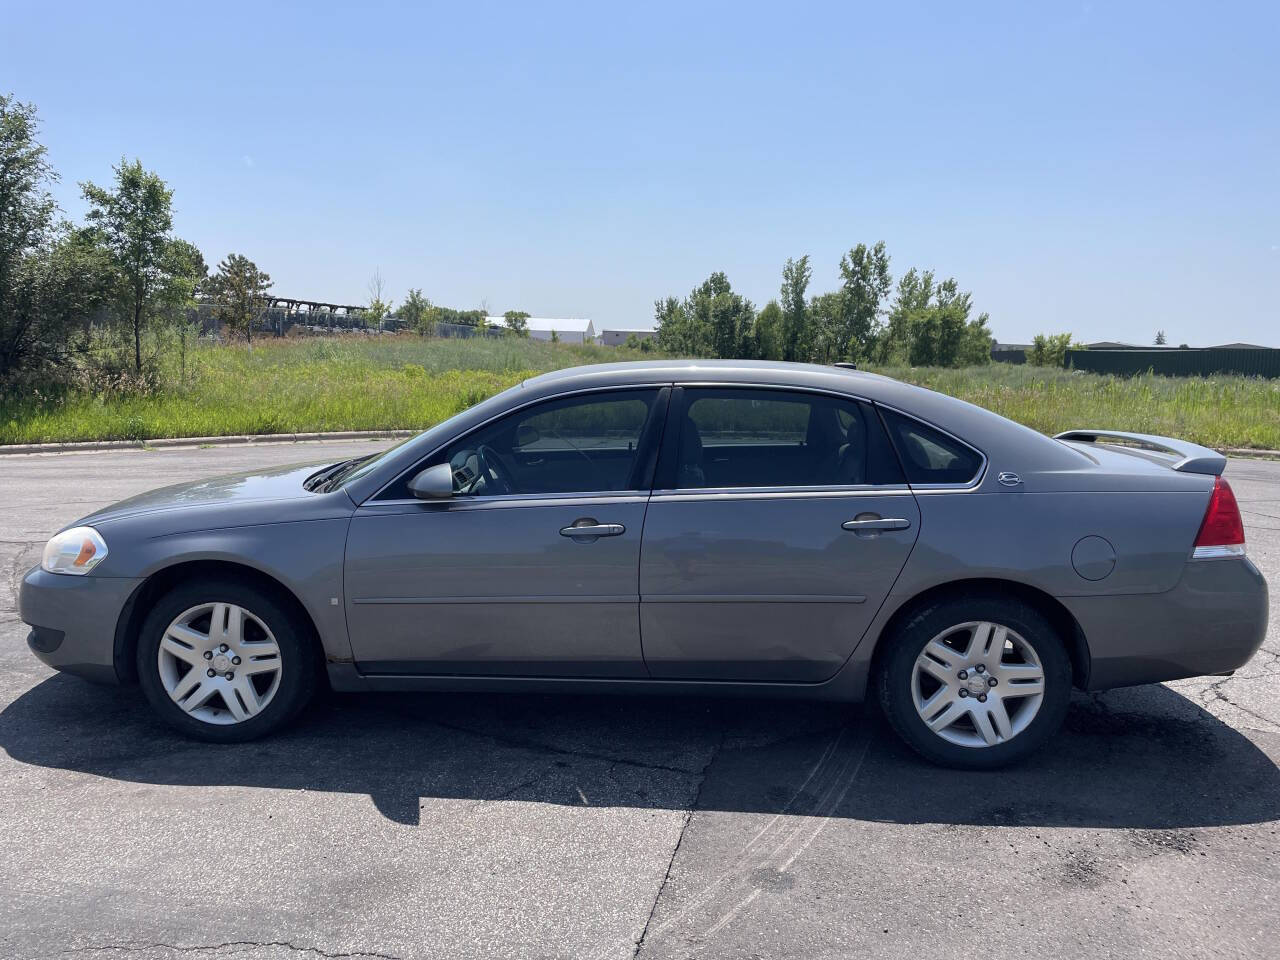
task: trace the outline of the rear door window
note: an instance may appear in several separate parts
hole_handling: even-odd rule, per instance
[[[691,388],[685,390],[684,415],[674,425],[679,437],[673,485],[680,489],[765,487],[860,486],[870,484],[899,484],[906,482],[874,410],[859,401],[823,395],[762,389]]]
[[[944,484],[949,485],[967,485],[976,480],[983,465],[983,457],[979,452],[958,440],[913,418],[885,408],[880,408],[891,439],[897,451],[908,481],[912,485]]]

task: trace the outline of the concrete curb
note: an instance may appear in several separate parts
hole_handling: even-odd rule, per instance
[[[245,435],[179,438],[160,438],[148,440],[121,440],[28,444],[0,445],[0,455],[43,454],[162,448],[180,448],[202,446],[228,446],[233,445],[388,439],[398,439],[412,436],[422,431],[410,430],[384,430],[380,431],[349,431],[282,434]]]
[[[420,430],[382,430],[378,431],[347,431],[176,438],[160,438],[148,440],[126,440],[0,445],[0,455],[42,454],[158,448],[178,448],[200,446],[222,446],[246,444],[285,443],[387,439],[400,439],[418,434]],[[1225,448],[1218,451],[1231,457],[1266,459],[1280,459],[1280,450],[1244,448]]]

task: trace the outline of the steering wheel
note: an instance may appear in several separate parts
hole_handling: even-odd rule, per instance
[[[490,479],[495,487],[493,494],[513,494],[517,492],[517,487],[512,473],[499,453],[493,448],[486,444],[480,444],[475,451],[486,479],[486,488]]]

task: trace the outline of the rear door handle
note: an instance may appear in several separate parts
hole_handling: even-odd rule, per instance
[[[874,519],[857,519],[846,521],[841,524],[843,530],[856,532],[867,531],[902,530],[910,528],[911,524],[910,520],[903,518],[878,518]]]
[[[560,529],[560,535],[571,538],[579,542],[591,542],[600,537],[610,537],[622,535],[625,531],[625,526],[618,523],[597,523],[592,519],[588,518],[577,521],[572,525]]]

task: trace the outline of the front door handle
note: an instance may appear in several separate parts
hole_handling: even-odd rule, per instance
[[[571,538],[577,542],[592,542],[601,537],[610,537],[622,535],[625,531],[625,526],[618,523],[598,523],[592,518],[583,518],[576,521],[571,525],[560,529],[560,535]]]
[[[843,530],[856,532],[871,531],[902,530],[910,528],[911,524],[910,520],[903,518],[876,518],[872,519],[857,519],[846,521],[841,524]]]

